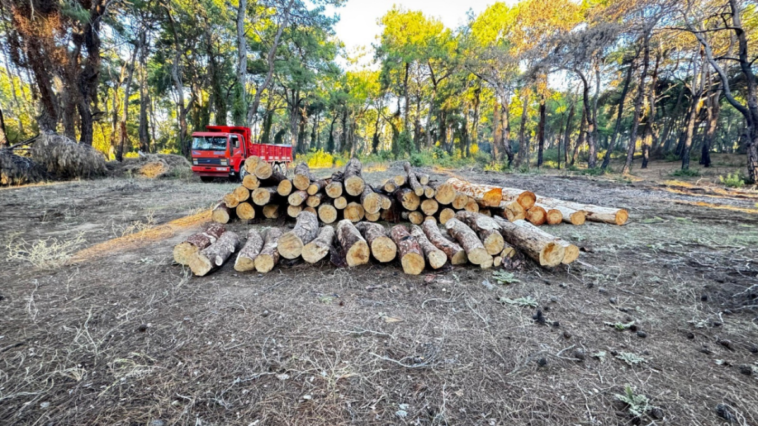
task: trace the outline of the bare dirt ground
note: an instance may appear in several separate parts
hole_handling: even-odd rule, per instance
[[[178,180],[161,181],[116,179],[35,186],[0,190],[0,424],[69,425],[337,425],[341,424],[602,425],[644,424],[693,425],[737,424],[758,426],[758,228],[757,199],[713,197],[668,191],[645,182],[627,183],[598,178],[428,170],[440,178],[453,173],[478,181],[531,189],[543,195],[628,208],[631,222],[623,228],[591,223],[581,227],[561,225],[548,230],[583,247],[580,263],[547,271],[531,265],[514,273],[515,282],[500,285],[491,271],[456,267],[433,275],[405,276],[398,265],[345,269],[289,263],[264,276],[237,274],[229,264],[207,278],[194,278],[183,268],[172,264],[171,248],[194,230],[191,226],[136,248],[115,243],[73,264],[61,265],[76,250],[155,227],[200,211],[235,186]],[[637,420],[617,397],[628,387],[656,408]],[[402,169],[395,165],[366,174],[376,183]],[[548,320],[545,325],[532,320],[538,308]],[[230,226],[241,233],[249,226],[237,223]]]

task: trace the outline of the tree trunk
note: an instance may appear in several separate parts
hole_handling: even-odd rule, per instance
[[[571,158],[570,164],[573,166],[577,160],[578,152],[581,147],[584,143],[587,131],[587,122],[586,109],[582,107],[582,117],[580,121],[580,125],[579,134],[577,140],[573,148],[573,152]]]
[[[317,215],[303,210],[298,216],[296,224],[292,231],[286,233],[281,236],[278,243],[278,249],[281,256],[287,259],[297,259],[302,253],[303,247],[317,237],[318,233],[318,219]]]
[[[538,140],[538,150],[537,167],[540,168],[543,163],[543,154],[545,143],[545,136],[546,114],[546,101],[544,96],[541,96],[539,107],[539,117],[538,132],[537,136]]]
[[[237,89],[234,91],[237,98],[234,108],[234,115],[235,125],[241,126],[245,125],[244,120],[244,114],[247,110],[247,86],[246,82],[247,68],[247,50],[245,28],[245,23],[247,7],[247,0],[239,0],[236,23],[237,47],[237,60],[236,81]]]
[[[696,130],[697,117],[698,119],[700,101],[703,91],[705,76],[705,61],[704,58],[699,71],[695,65],[695,71],[693,75],[692,88],[692,106],[689,112],[681,154],[682,163],[681,170],[689,170],[690,155]]]
[[[616,123],[605,155],[601,167],[603,170],[607,169],[610,162],[612,152],[616,149],[617,142],[622,122],[623,112],[625,103],[634,69],[633,63],[629,63],[620,99],[618,105]]]
[[[404,225],[396,225],[391,229],[390,234],[392,239],[397,246],[404,273],[410,275],[418,275],[422,273],[425,267],[425,262],[422,250],[418,242],[408,231]]]
[[[234,269],[239,272],[247,272],[255,270],[255,260],[262,250],[264,242],[262,237],[256,228],[252,228],[248,231],[247,240],[244,246],[240,250],[235,262]]]
[[[332,247],[335,235],[334,227],[326,226],[321,228],[320,232],[316,238],[305,246],[302,251],[302,257],[307,263],[314,264],[322,260],[329,254]]]
[[[575,114],[576,104],[574,100],[572,99],[567,119],[563,143],[564,153],[564,164],[568,167],[568,153],[570,142],[570,136],[572,132],[572,124],[573,118]],[[560,165],[560,158],[559,159],[559,167]],[[558,156],[560,157],[560,151]]]
[[[9,143],[7,137],[6,129],[2,108],[2,106],[0,106],[0,149],[7,147]],[[19,121],[20,123],[20,118]]]
[[[227,231],[220,236],[217,241],[198,253],[190,259],[189,264],[191,270],[197,276],[204,276],[222,266],[226,261],[237,249],[240,243],[239,235],[231,231]]]
[[[357,228],[368,243],[370,247],[371,253],[379,262],[386,263],[395,259],[397,255],[397,246],[393,240],[387,236],[387,231],[381,224],[366,222],[361,222],[356,225]]]
[[[527,118],[528,116],[528,104],[529,94],[526,90],[522,104],[522,112],[520,124],[519,137],[519,142],[518,147],[519,149],[516,160],[516,167],[520,166],[525,159],[526,161],[526,167],[529,168],[529,150],[528,141],[525,134]]]
[[[637,93],[634,104],[635,108],[634,112],[632,129],[631,131],[625,164],[621,173],[624,174],[631,172],[636,145],[637,136],[640,123],[645,92],[645,83],[647,76],[649,64],[649,32],[644,35],[643,59],[642,68],[640,74],[640,80]]]
[[[715,140],[715,134],[717,129],[720,112],[720,105],[719,101],[721,94],[721,90],[719,89],[707,97],[707,128],[702,146],[700,164],[706,167],[711,167],[711,162],[710,153]]]

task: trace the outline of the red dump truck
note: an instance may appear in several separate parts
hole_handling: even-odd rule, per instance
[[[204,181],[220,178],[242,179],[245,174],[243,164],[248,157],[255,156],[259,157],[284,173],[288,164],[292,161],[292,146],[286,145],[256,144],[252,142],[252,132],[250,128],[235,126],[222,126],[208,125],[205,132],[193,132],[192,137],[191,153],[192,161],[192,171]]]

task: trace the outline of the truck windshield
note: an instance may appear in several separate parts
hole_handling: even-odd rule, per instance
[[[226,150],[227,142],[227,137],[213,137],[209,136],[203,137],[197,137],[197,136],[193,138],[192,149],[195,150],[202,150],[221,151]]]

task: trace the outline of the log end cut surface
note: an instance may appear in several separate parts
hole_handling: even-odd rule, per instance
[[[425,260],[421,254],[412,252],[406,254],[402,257],[401,262],[403,269],[404,273],[410,275],[420,275],[423,271],[425,267]]]
[[[371,242],[371,252],[378,261],[382,263],[386,263],[391,261],[395,259],[397,255],[397,247],[390,237],[378,237]]]
[[[364,241],[358,241],[350,247],[346,255],[347,264],[351,267],[363,265],[368,263],[370,255],[370,250],[367,243]]]

